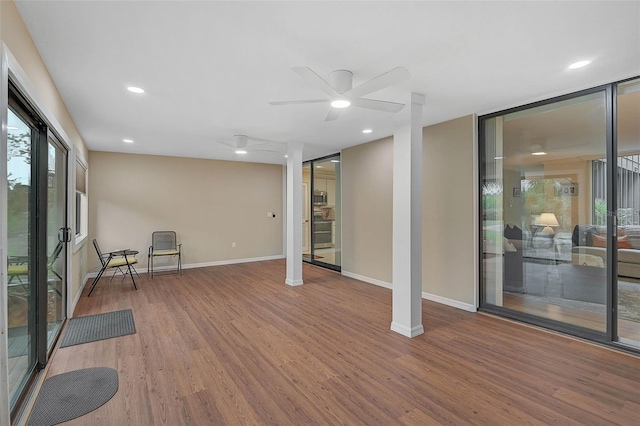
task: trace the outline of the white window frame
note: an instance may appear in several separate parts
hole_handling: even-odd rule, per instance
[[[70,187],[68,192],[73,201],[71,202],[72,208],[72,224],[71,228],[73,232],[73,253],[77,252],[88,241],[88,195],[88,165],[81,152],[74,145],[73,156],[73,167],[69,167],[69,177]],[[77,225],[77,211],[78,205],[77,201],[76,166],[78,165],[85,169],[85,194],[81,194],[81,204],[80,233],[76,234]]]

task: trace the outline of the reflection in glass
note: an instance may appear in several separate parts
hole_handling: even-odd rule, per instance
[[[640,119],[640,80],[635,80],[617,85],[617,164],[618,240],[618,336],[621,343],[640,347]]]
[[[338,270],[341,265],[341,187],[340,154],[334,156],[308,162],[303,164],[303,195],[304,199],[303,214],[303,260],[308,262],[331,267]]]
[[[313,224],[312,228],[313,254],[313,259],[323,263],[337,266],[341,266],[340,221],[340,155],[312,162],[313,170],[313,213],[312,218]]]
[[[598,92],[483,120],[484,140],[482,187],[483,265],[483,303],[602,332],[606,330],[607,249],[606,232],[606,204],[595,198],[596,188],[605,186],[605,176],[593,172],[597,162],[606,157],[606,113],[604,92]],[[604,207],[604,219],[597,216]]]
[[[302,222],[303,230],[303,260],[311,260],[311,185],[311,180],[310,163],[304,163],[302,170],[303,192],[303,224]]]
[[[10,108],[8,114],[7,141],[7,185],[7,207],[8,277],[8,307],[7,311],[8,327],[8,352],[9,394],[12,407],[20,393],[35,363],[34,338],[35,339],[32,277],[33,273],[30,267],[30,219],[32,215],[30,198],[31,176],[31,153],[32,131],[28,124],[19,118]]]

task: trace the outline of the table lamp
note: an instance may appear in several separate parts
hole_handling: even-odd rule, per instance
[[[535,221],[535,225],[541,226],[545,227],[539,232],[552,236],[556,235],[552,227],[560,227],[559,223],[554,213],[547,212],[541,214]]]

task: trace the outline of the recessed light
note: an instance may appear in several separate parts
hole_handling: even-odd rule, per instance
[[[584,61],[579,61],[572,64],[567,68],[571,69],[576,69],[581,68],[589,64],[592,61],[586,60],[582,60]]]
[[[286,153],[284,157],[287,158],[288,158],[288,154],[287,156]]]
[[[340,163],[340,160],[331,160],[332,163]]]
[[[235,153],[238,154],[247,154],[247,151],[245,150],[236,150]]]
[[[345,108],[350,106],[351,105],[350,101],[349,101],[345,99],[340,99],[331,102],[331,106],[335,108]]]
[[[532,155],[536,156],[540,156],[547,155],[547,153],[545,152],[539,151],[541,152],[533,152]]]
[[[362,133],[367,134],[372,133],[372,129],[364,129],[362,132]]]
[[[123,139],[122,141],[126,143],[133,143],[134,141],[130,139]]]
[[[494,160],[501,160],[505,158],[504,156],[498,156],[494,157]]]
[[[143,89],[138,87],[132,86],[128,87],[127,86],[127,90],[133,93],[140,94],[144,93],[146,91]]]
[[[10,130],[17,130],[20,128],[13,126],[8,126],[7,129]]]

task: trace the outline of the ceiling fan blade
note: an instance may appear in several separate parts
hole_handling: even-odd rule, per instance
[[[275,150],[257,149],[250,149],[249,152],[262,152],[275,153],[279,153],[282,151]]]
[[[411,76],[409,72],[405,67],[397,67],[372,79],[352,89],[344,94],[346,96],[350,98],[357,98],[378,91],[407,79]]]
[[[317,99],[315,100],[305,100],[285,101],[281,101],[269,102],[270,105],[278,106],[281,105],[292,105],[301,104],[322,103],[327,103],[332,101],[329,99]]]
[[[235,150],[236,146],[223,141],[215,141],[215,142],[226,146],[230,148],[234,148]]]
[[[332,97],[340,97],[340,93],[327,82],[323,79],[317,74],[308,67],[294,67],[293,70],[295,72],[302,78],[310,84],[316,87],[321,90],[325,93]]]
[[[331,108],[326,118],[325,117],[325,121],[333,121],[339,118],[340,114],[341,114],[341,110],[336,108]]]
[[[358,107],[381,111],[387,112],[391,112],[396,113],[403,109],[405,105],[400,103],[360,98],[355,98],[357,99],[352,99],[352,105]]]

